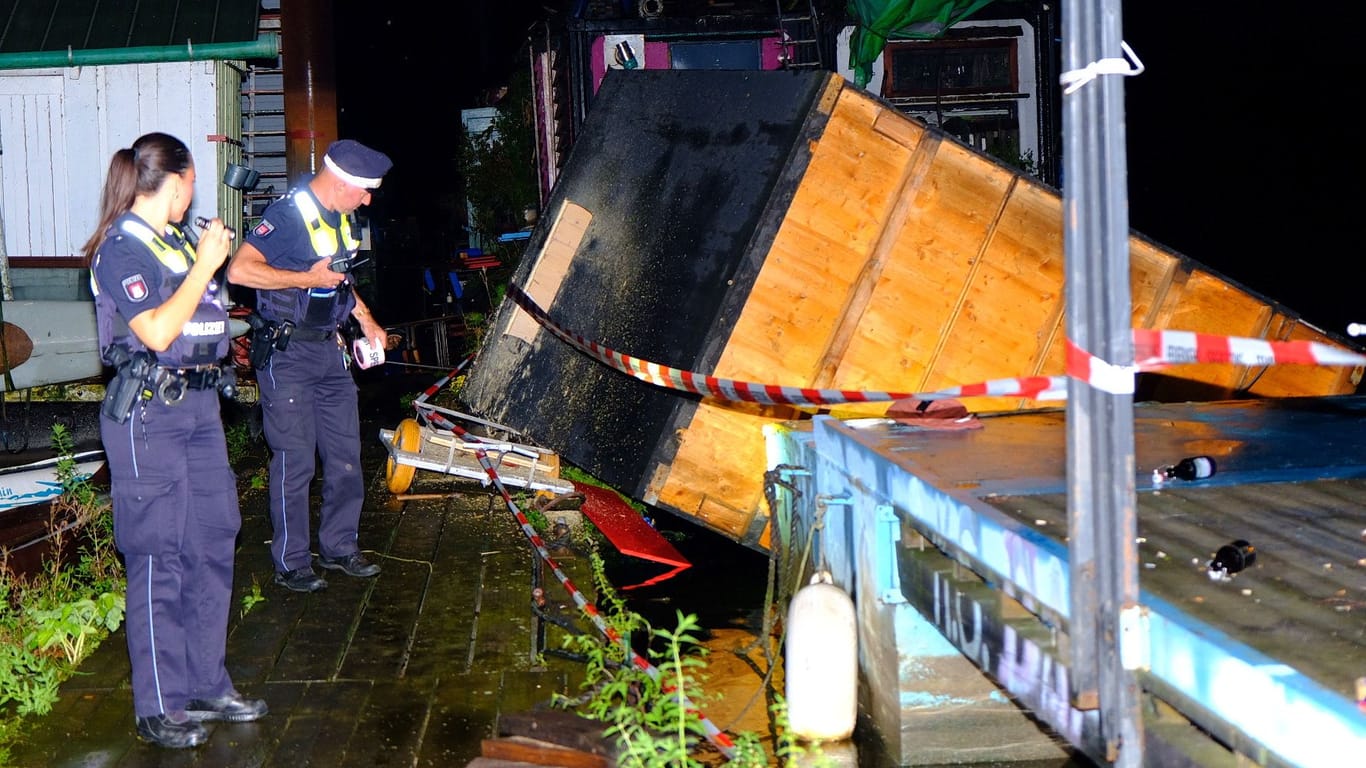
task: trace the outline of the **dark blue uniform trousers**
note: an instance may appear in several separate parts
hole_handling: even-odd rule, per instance
[[[241,524],[235,477],[229,465],[216,390],[189,390],[182,401],[171,407],[155,399],[138,407],[123,425],[101,417],[101,433],[110,472],[116,545],[126,559],[127,584],[125,627],[131,666],[135,716],[146,717],[183,711],[189,699],[219,697],[235,690],[225,667],[226,632],[230,607],[236,539]]]
[[[257,372],[265,436],[272,453],[269,470],[270,513],[274,532],[271,548],[275,569],[282,572],[311,566],[309,492],[320,456],[323,476],[318,536],[319,554],[332,558],[357,552],[358,523],[364,499],[364,484],[361,467],[357,385],[346,365],[342,349],[335,340],[303,341],[295,338],[284,351],[274,351],[265,372]]]

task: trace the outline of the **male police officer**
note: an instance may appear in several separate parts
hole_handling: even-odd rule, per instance
[[[356,538],[365,487],[361,473],[357,387],[349,371],[339,331],[349,315],[357,320],[361,332],[378,350],[384,347],[386,334],[355,291],[349,272],[359,247],[351,215],[369,199],[392,164],[386,155],[349,139],[330,144],[317,174],[270,205],[231,259],[227,274],[230,282],[257,289],[257,310],[272,331],[273,351],[263,365],[258,357],[257,376],[265,436],[272,453],[269,469],[270,512],[275,534],[271,545],[276,583],[293,591],[311,592],[326,588],[326,581],[313,570],[310,552],[309,490],[315,471],[315,452],[323,461],[323,479],[318,540],[319,565],[358,577],[374,577],[381,569],[362,554]]]

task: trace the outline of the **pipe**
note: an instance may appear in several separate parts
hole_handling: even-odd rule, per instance
[[[207,43],[197,44],[188,39],[183,45],[167,46],[148,46],[79,50],[69,47],[65,50],[10,53],[0,53],[0,70],[10,70],[165,62],[205,60],[274,58],[280,53],[280,33],[273,31],[261,32],[257,40],[231,43]]]
[[[282,57],[289,63],[283,71],[286,169],[288,187],[319,170],[326,148],[339,137],[335,66],[334,17],[331,0],[290,0],[281,4],[281,22],[286,48]]]

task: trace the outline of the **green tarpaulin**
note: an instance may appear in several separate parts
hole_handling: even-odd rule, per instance
[[[855,75],[855,84],[862,89],[871,80],[871,65],[881,54],[888,39],[895,38],[912,39],[931,39],[939,37],[952,25],[966,18],[994,0],[849,0],[848,11],[858,23],[850,41],[850,65]]]

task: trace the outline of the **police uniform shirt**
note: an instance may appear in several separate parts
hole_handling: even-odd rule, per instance
[[[296,201],[296,195],[308,195],[316,208],[321,221],[330,231],[324,236],[335,238],[330,244],[336,249],[344,248],[339,236],[343,218],[341,213],[328,210],[319,204],[305,183],[268,207],[260,223],[252,229],[246,240],[262,253],[268,265],[279,269],[302,272],[307,271],[321,258],[315,250],[309,228]],[[300,328],[331,330],[340,325],[354,306],[355,298],[348,292],[342,292],[337,288],[308,288],[258,289],[257,310],[270,321],[292,320]]]
[[[114,221],[112,235],[108,236],[97,251],[92,269],[101,295],[111,301],[126,324],[140,314],[163,304],[175,291],[165,284],[179,285],[193,263],[187,256],[184,271],[178,272],[163,264],[152,251],[152,247],[121,227],[126,220],[145,227],[149,233],[155,231],[135,214],[128,213]],[[216,361],[227,353],[226,311],[216,306],[206,306],[207,295],[170,348],[159,355],[166,364],[195,365]],[[187,242],[173,226],[160,234],[160,240],[172,249],[171,262],[176,263],[187,251]],[[143,346],[130,334],[130,341],[136,349]],[[216,291],[216,282],[211,282],[207,290]]]
[[[163,297],[160,287],[164,272],[169,270],[160,263],[147,244],[120,228],[121,222],[128,219],[154,230],[131,212],[115,221],[113,235],[105,239],[95,256],[94,271],[101,293],[114,301],[118,313],[128,322],[143,312],[160,306],[170,294]],[[177,236],[161,232],[161,240],[174,249],[183,250],[186,242]]]
[[[246,241],[262,253],[268,265],[280,269],[294,271],[307,271],[320,259],[313,249],[302,216],[297,208],[292,192],[267,207],[259,224],[251,230]],[[335,229],[340,228],[341,214],[317,205],[323,221]],[[306,179],[298,189],[306,189]]]

